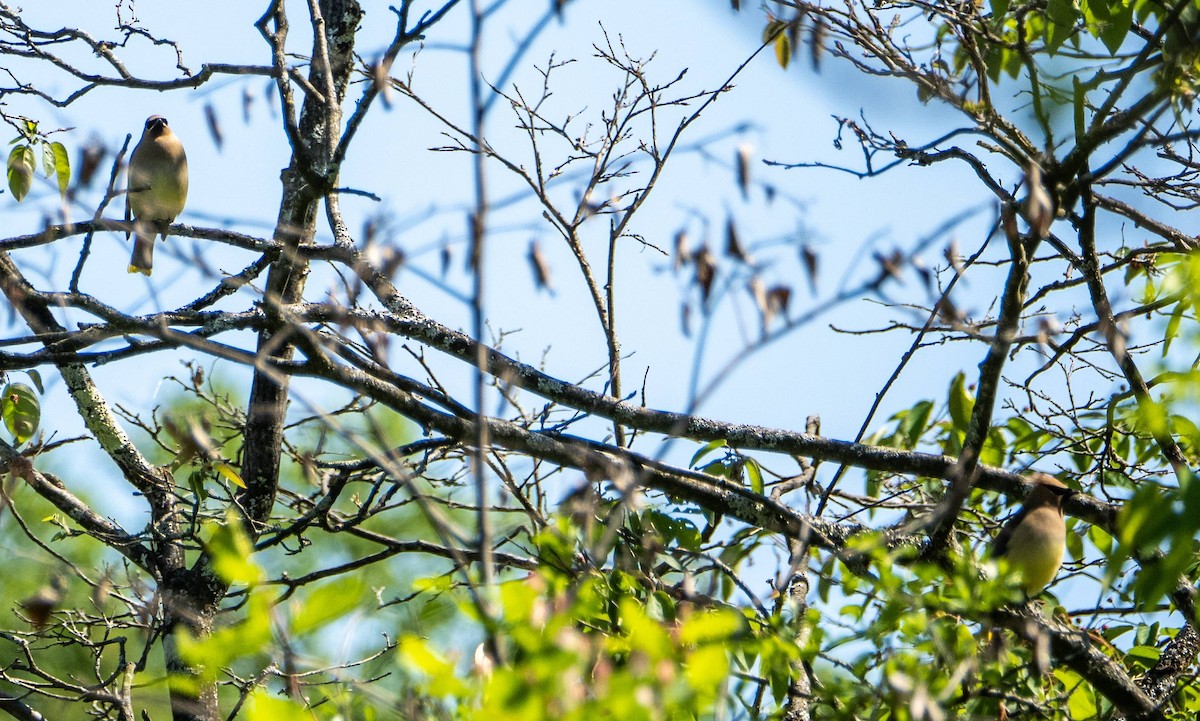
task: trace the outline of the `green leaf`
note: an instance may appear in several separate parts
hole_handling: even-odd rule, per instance
[[[1052,56],[1056,54],[1058,50],[1070,36],[1070,29],[1052,21],[1046,22],[1045,42],[1048,53]]]
[[[1200,448],[1200,427],[1193,421],[1187,417],[1179,415],[1171,415],[1171,421],[1172,433],[1177,437],[1184,440],[1192,447],[1193,451]]]
[[[690,550],[698,550],[702,542],[699,531],[691,520],[671,516],[656,510],[648,510],[643,516],[645,523],[656,531],[668,545],[677,545]]]
[[[786,34],[785,31],[788,25],[787,21],[775,18],[770,20],[764,29],[762,37],[762,41],[764,45],[770,42],[781,34]]]
[[[61,142],[53,142],[45,146],[50,148],[53,158],[53,174],[56,179],[60,194],[65,195],[69,187],[70,179],[70,163],[67,149]]]
[[[628,637],[633,649],[641,651],[654,661],[669,658],[674,647],[674,641],[661,625],[647,616],[637,601],[627,596],[621,599],[618,605],[620,625]],[[709,614],[699,614],[688,619],[689,621]]]
[[[415,591],[422,592],[442,593],[447,592],[453,588],[453,579],[445,575],[437,575],[439,576],[422,577],[413,580],[411,585]],[[512,584],[505,584],[501,589],[520,588]]]
[[[0,414],[3,418],[4,425],[13,439],[14,445],[19,446],[32,438],[40,424],[40,403],[34,389],[24,383],[13,383],[4,387],[0,394]]]
[[[187,482],[192,491],[200,501],[206,500],[209,495],[205,483],[204,472],[198,467],[188,474]]]
[[[1099,527],[1094,525],[1089,525],[1087,533],[1088,539],[1101,553],[1108,554],[1111,550],[1113,546],[1113,537]]]
[[[988,50],[984,58],[985,65],[988,78],[994,83],[998,83],[1003,69],[1006,51],[1001,45],[992,45]]]
[[[34,369],[29,369],[26,373],[34,385],[40,395],[45,395],[45,390],[40,373]]]
[[[49,143],[41,142],[42,152],[42,172],[48,177],[55,173],[53,152]]]
[[[243,480],[234,468],[228,464],[223,462],[217,462],[213,464],[214,469],[216,470],[231,483],[241,489],[246,489],[247,487]]]
[[[687,618],[678,630],[678,638],[681,643],[698,645],[715,643],[722,644],[741,632],[745,629],[745,620],[743,616],[733,611],[726,609],[713,609],[715,610],[695,614]]]
[[[1150,646],[1139,645],[1132,647],[1126,652],[1126,656],[1148,660],[1152,664],[1157,662],[1161,656],[1161,649]]]
[[[1100,39],[1111,54],[1116,55],[1122,45],[1132,26],[1134,10],[1131,4],[1126,4],[1119,1],[1115,10],[1106,23],[1102,24],[1100,32]]]
[[[1071,528],[1066,536],[1066,543],[1067,549],[1073,559],[1077,561],[1082,559],[1084,555],[1083,536]]]
[[[1162,355],[1165,358],[1172,342],[1178,334],[1179,328],[1186,309],[1186,304],[1182,302],[1176,304],[1175,308],[1168,322],[1164,335],[1164,339]]]
[[[274,696],[265,688],[257,688],[250,694],[245,707],[246,712],[245,717],[247,721],[310,721],[314,718],[313,713],[301,705],[288,699]]]
[[[1067,703],[1068,712],[1071,719],[1092,719],[1097,717],[1098,708],[1092,687],[1085,683],[1079,683],[1070,694]]]
[[[403,665],[425,677],[429,692],[435,696],[462,695],[467,691],[467,686],[461,679],[453,663],[431,649],[426,641],[415,635],[408,635],[400,639],[398,651],[398,658]]]
[[[689,463],[689,468],[695,468],[699,460],[715,449],[723,447],[727,445],[727,441],[723,439],[718,439],[710,442],[696,452]]]
[[[991,466],[999,467],[1004,465],[1006,453],[1006,441],[1002,429],[998,427],[992,427],[989,430],[980,455],[980,463]]]
[[[964,431],[968,428],[974,405],[974,398],[966,388],[964,373],[960,372],[952,380],[949,393],[949,410],[954,427],[959,430]]]
[[[709,475],[722,478],[730,479],[731,466],[726,463],[724,459],[719,459],[710,462],[699,468],[697,470]]]
[[[764,482],[761,467],[755,459],[748,457],[744,459],[744,467],[750,481],[750,486],[752,491],[757,494],[763,494],[765,490]]]
[[[1078,76],[1072,76],[1073,90],[1073,113],[1075,137],[1077,145],[1081,142],[1086,134],[1085,116],[1086,100],[1086,91]]]
[[[789,64],[792,54],[792,48],[790,39],[788,33],[779,33],[774,40],[774,48],[776,59],[782,69],[786,70]]]
[[[254,550],[252,544],[242,528],[240,519],[234,511],[230,510],[226,515],[225,523],[210,523],[211,535],[205,547],[213,559],[213,568],[220,577],[227,582],[254,585],[262,581],[265,572],[251,559]]]
[[[10,154],[7,163],[7,175],[9,188],[18,202],[22,200],[30,191],[35,170],[35,158],[31,147],[26,144],[16,145]]]
[[[1073,4],[1072,0],[1048,0],[1046,7],[1046,18],[1045,39],[1047,51],[1052,55],[1056,53],[1059,48],[1072,34],[1078,15]]]
[[[933,401],[924,400],[919,402],[910,409],[903,412],[895,434],[903,440],[903,449],[910,450],[915,448],[927,426],[934,407]]]
[[[1178,702],[1181,709],[1184,713],[1189,713],[1194,716],[1200,709],[1200,690],[1190,685],[1180,685],[1178,692]]]
[[[325,625],[346,615],[358,605],[368,589],[362,578],[358,576],[349,576],[321,586],[307,596],[292,615],[292,631],[294,635],[301,636]]]
[[[195,637],[186,628],[181,629],[178,637],[179,651],[183,659],[199,668],[199,678],[184,679],[174,675],[170,680],[173,686],[178,679],[187,682],[205,681],[212,682],[222,670],[240,660],[263,654],[270,646],[273,640],[272,603],[263,593],[250,593],[244,612],[244,621],[219,627],[207,636]]]
[[[724,647],[717,645],[710,645],[699,649],[690,655],[684,669],[687,678],[692,687],[698,690],[721,688],[726,681],[729,670],[729,662],[728,655]]]

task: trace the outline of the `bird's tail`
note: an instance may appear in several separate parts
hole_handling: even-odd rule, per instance
[[[147,276],[151,276],[152,270],[154,243],[159,230],[156,224],[149,224],[138,222],[135,224],[134,245],[128,269],[128,273],[140,273]]]

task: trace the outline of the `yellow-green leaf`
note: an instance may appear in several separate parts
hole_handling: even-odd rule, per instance
[[[781,32],[776,37],[774,41],[774,48],[777,61],[781,67],[786,70],[789,64],[792,54],[792,50],[791,41],[787,33]]]
[[[264,578],[264,572],[251,558],[254,550],[252,544],[242,528],[240,520],[234,511],[229,511],[224,523],[213,523],[209,525],[212,533],[205,547],[212,557],[214,570],[225,582],[252,585],[259,583]]]
[[[246,489],[246,485],[240,476],[233,467],[226,463],[222,462],[218,462],[213,464],[214,469],[234,485],[242,489]]]
[[[6,428],[12,437],[15,445],[19,446],[32,438],[40,424],[40,403],[34,389],[24,383],[13,383],[4,387],[0,394],[0,415]]]
[[[53,164],[53,174],[57,182],[58,187],[61,194],[65,195],[69,187],[70,179],[70,163],[68,153],[66,148],[61,142],[53,142],[44,146],[49,149]]]
[[[312,721],[313,713],[297,703],[285,698],[280,698],[272,695],[265,689],[259,688],[252,692],[246,704],[245,718],[249,721]]]
[[[301,636],[345,615],[358,605],[367,589],[363,579],[357,576],[349,576],[333,582],[320,586],[296,604],[296,610],[292,616],[292,631],[294,635]]]
[[[697,463],[706,455],[717,448],[723,447],[727,445],[727,441],[723,439],[718,439],[709,442],[696,452],[689,463],[689,468],[695,468]]]
[[[949,411],[955,428],[965,431],[969,425],[974,405],[974,398],[966,388],[964,373],[960,372],[952,380],[949,397]]]
[[[437,696],[458,695],[465,691],[466,685],[460,680],[455,665],[431,649],[426,641],[415,635],[407,635],[399,640],[398,658],[403,665],[426,677],[429,692]]]
[[[754,493],[763,494],[765,490],[764,481],[761,468],[756,460],[752,458],[745,458],[744,467],[749,480],[751,489]]]
[[[744,629],[746,620],[739,614],[732,611],[722,609],[703,613],[699,613],[689,617],[680,628],[678,636],[681,642],[687,644],[694,644],[717,643],[727,640]]]
[[[779,19],[771,19],[764,29],[762,37],[763,44],[769,43],[778,35],[784,32],[788,24],[786,21]]]
[[[28,193],[31,188],[35,169],[35,158],[31,147],[25,143],[14,147],[7,161],[7,175],[9,188],[17,201],[21,201]]]

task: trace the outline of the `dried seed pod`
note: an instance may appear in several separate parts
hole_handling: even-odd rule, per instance
[[[1025,200],[1023,211],[1024,216],[1030,227],[1031,231],[1036,238],[1043,239],[1049,235],[1049,230],[1055,216],[1053,200],[1043,184],[1041,169],[1037,163],[1031,161],[1026,174],[1025,182],[1028,193]]]
[[[536,240],[531,240],[527,256],[533,273],[536,286],[538,290],[547,290],[553,292],[550,268]]]

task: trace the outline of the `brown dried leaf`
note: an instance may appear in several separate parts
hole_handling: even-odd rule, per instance
[[[223,135],[220,122],[214,106],[210,103],[205,105],[204,111],[209,131],[212,138],[218,150],[221,150],[223,145]]]
[[[1025,182],[1028,191],[1023,210],[1025,218],[1029,225],[1033,235],[1039,239],[1045,239],[1049,234],[1049,230],[1055,216],[1053,200],[1043,184],[1041,168],[1036,162],[1031,161],[1027,170]]]
[[[823,19],[818,16],[813,18],[813,22],[810,31],[810,46],[812,67],[816,71],[820,71],[821,58],[824,49],[823,45],[826,34],[826,28]]]
[[[735,163],[737,176],[737,180],[743,199],[748,200],[750,185],[750,164],[752,157],[753,150],[748,144],[744,143],[739,145],[735,154]]]
[[[877,252],[873,254],[876,261],[880,264],[883,275],[898,281],[902,280],[904,257],[902,252],[896,249],[886,256]]]
[[[389,76],[390,70],[390,63],[386,63],[382,57],[372,67],[372,78],[375,89],[385,109],[390,110],[392,106],[392,84]]]
[[[767,293],[767,303],[773,314],[781,315],[786,317],[790,302],[792,291],[790,287],[782,284],[770,288]]]
[[[533,273],[536,286],[538,290],[547,290],[552,292],[553,288],[551,282],[551,272],[548,264],[536,240],[531,240],[527,256]]]
[[[965,271],[965,267],[958,247],[957,240],[952,238],[944,251],[944,256],[954,270],[957,276],[962,276]]]
[[[691,252],[689,238],[686,229],[681,229],[675,234],[674,241],[673,271],[677,272],[689,262],[689,257]]]
[[[787,32],[792,50],[793,54],[797,52],[801,44],[800,34],[803,27],[803,17],[805,12],[802,8],[797,15],[788,25]]]
[[[747,288],[754,300],[755,304],[764,320],[764,326],[766,325],[769,312],[766,289],[761,279],[758,275],[753,275],[747,283]]]
[[[88,188],[100,164],[107,154],[107,148],[99,139],[93,138],[81,148],[80,157],[78,164],[79,168],[76,187]]]
[[[266,100],[267,106],[272,118],[275,118],[278,99],[276,95],[277,88],[274,80],[272,79],[267,81],[264,90],[264,96]]]
[[[725,251],[726,255],[733,257],[744,263],[748,264],[752,264],[752,259],[745,251],[741,243],[733,218],[728,216],[726,226],[726,246]]]
[[[819,257],[816,252],[810,245],[806,243],[800,248],[801,257],[812,294],[815,296],[818,291],[817,282],[819,263]]]
[[[251,120],[251,112],[254,101],[254,96],[248,85],[243,87],[242,107],[244,124],[249,124]]]
[[[919,257],[913,257],[910,262],[911,266],[917,274],[928,294],[933,291],[933,273],[927,265],[924,260]]]
[[[948,296],[944,296],[938,300],[935,306],[936,312],[949,327],[957,327],[963,324],[965,317],[963,313],[958,309]]]
[[[695,281],[701,291],[702,301],[707,302],[709,298],[717,270],[715,257],[705,244],[695,252],[692,259],[695,267]]]

